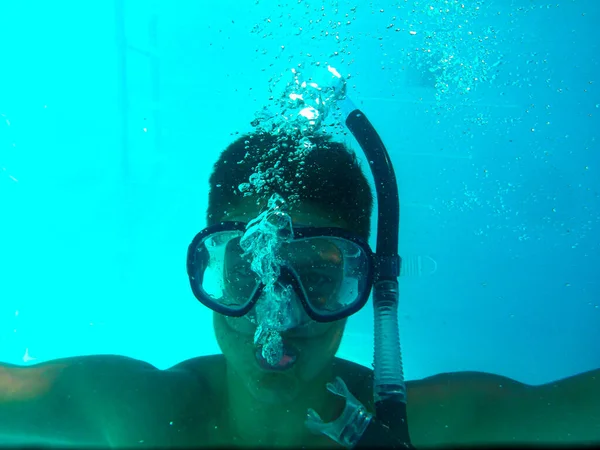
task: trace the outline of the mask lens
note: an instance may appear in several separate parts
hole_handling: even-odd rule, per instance
[[[345,239],[332,237],[316,237],[295,241],[287,245],[285,255],[296,272],[305,291],[310,308],[317,313],[324,316],[338,314],[342,311],[352,306],[359,300],[367,285],[368,258],[362,248],[353,242]]]
[[[212,234],[199,245],[206,247],[206,266],[202,280],[201,288],[208,296],[213,301],[232,310],[242,309],[251,299],[259,281],[257,275],[251,270],[249,258],[243,256],[244,252],[239,245],[240,239],[243,233],[239,231],[229,231]]]

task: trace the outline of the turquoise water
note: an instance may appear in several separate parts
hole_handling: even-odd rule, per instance
[[[1,3],[0,8],[0,205],[0,361],[28,365],[60,357],[90,354],[123,354],[165,368],[187,358],[219,352],[212,331],[211,314],[191,295],[183,265],[188,243],[203,228],[210,167],[222,149],[240,132],[249,131],[254,112],[266,104],[274,78],[298,64],[330,63],[348,78],[349,93],[378,129],[395,164],[402,199],[401,252],[407,261],[424,263],[421,275],[412,270],[402,278],[400,323],[407,380],[456,370],[479,370],[505,375],[534,385],[600,367],[600,286],[599,282],[600,164],[598,133],[600,129],[599,3],[592,0],[553,2],[508,1],[350,2],[242,2],[124,1]],[[372,312],[369,305],[351,319],[339,355],[368,366],[372,359]]]

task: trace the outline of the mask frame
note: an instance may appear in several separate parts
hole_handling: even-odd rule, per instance
[[[344,239],[350,241],[362,249],[366,257],[365,287],[355,301],[335,313],[323,314],[316,311],[311,307],[299,276],[293,268],[287,265],[282,265],[279,280],[292,286],[308,316],[317,322],[331,322],[351,316],[363,308],[369,299],[374,282],[377,278],[374,253],[366,241],[352,232],[338,227],[306,227],[294,226],[294,240],[308,238],[322,237],[326,238],[331,237]],[[246,231],[247,224],[243,222],[222,222],[205,228],[196,235],[188,247],[187,258],[187,271],[191,288],[197,300],[212,310],[224,315],[232,317],[243,317],[254,307],[266,286],[260,281],[246,303],[237,310],[223,305],[211,298],[202,287],[204,272],[209,261],[209,252],[203,244],[206,239],[219,232],[238,231],[242,234]]]

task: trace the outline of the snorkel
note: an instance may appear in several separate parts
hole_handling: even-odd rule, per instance
[[[306,426],[314,433],[326,435],[345,447],[381,445],[381,434],[385,433],[388,445],[411,447],[406,416],[406,388],[403,372],[398,323],[398,304],[399,300],[398,279],[400,272],[401,260],[398,254],[399,216],[399,199],[396,178],[389,155],[380,137],[365,115],[347,98],[345,81],[334,68],[328,66],[328,70],[308,79],[303,78],[303,74],[292,69],[293,81],[287,84],[282,97],[284,101],[282,113],[274,114],[265,108],[254,123],[270,133],[279,133],[298,136],[299,152],[310,151],[310,134],[318,129],[331,109],[335,107],[341,112],[344,123],[360,145],[368,161],[375,182],[378,208],[377,242],[375,256],[375,278],[373,286],[374,321],[374,389],[375,417],[351,394],[340,377],[327,385],[329,391],[346,399],[346,406],[340,417],[332,422],[325,423],[313,409],[308,411]],[[264,184],[262,173],[239,188],[246,195],[250,190],[259,191]],[[269,209],[258,218],[262,224],[273,207]],[[276,337],[273,337],[274,358],[278,357]],[[259,331],[265,329],[259,322],[255,343],[257,343]],[[247,234],[252,230],[249,223]],[[264,244],[256,248],[264,249]]]
[[[378,211],[377,239],[375,255],[377,264],[376,277],[373,288],[374,322],[374,398],[377,418],[409,447],[410,443],[406,413],[407,396],[403,370],[398,321],[398,307],[399,299],[398,278],[401,266],[401,259],[398,254],[399,222],[400,205],[396,177],[389,155],[381,139],[373,126],[364,114],[346,96],[339,104],[346,119],[345,123],[363,150],[370,165],[376,188]]]

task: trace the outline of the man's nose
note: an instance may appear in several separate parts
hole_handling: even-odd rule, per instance
[[[303,307],[300,299],[291,287],[279,283],[271,289],[263,293],[254,308],[255,318],[258,324],[276,331],[281,332],[291,330],[307,323],[310,319]]]

